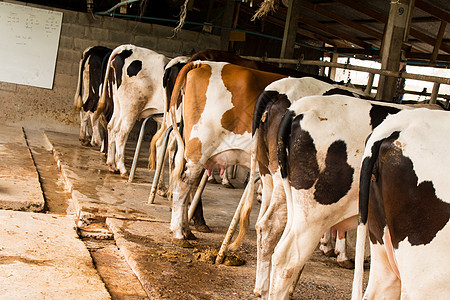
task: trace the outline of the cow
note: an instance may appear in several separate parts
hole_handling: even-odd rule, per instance
[[[128,136],[134,125],[137,119],[141,119],[155,113],[162,113],[164,108],[165,96],[163,85],[164,66],[170,61],[167,57],[152,50],[128,44],[116,47],[112,52],[108,60],[105,79],[102,93],[94,119],[98,117],[103,111],[106,105],[106,89],[108,77],[112,76],[112,95],[114,110],[111,118],[107,125],[108,129],[108,147],[107,164],[111,172],[119,172],[122,177],[126,178],[128,173],[124,163],[124,153]],[[162,119],[156,119],[157,122],[161,123]]]
[[[402,111],[395,115],[389,117],[375,129],[367,141],[361,165],[359,200],[359,222],[357,234],[356,265],[352,299],[361,299],[362,291],[363,265],[361,258],[364,252],[365,236],[369,230],[371,253],[371,265],[368,285],[363,299],[447,299],[450,292],[449,280],[450,276],[450,187],[447,181],[450,163],[447,158],[448,150],[447,144],[450,133],[450,116],[448,112],[420,109]]]
[[[276,244],[281,236],[286,223],[286,202],[280,174],[278,170],[277,149],[277,134],[280,121],[291,104],[302,97],[316,95],[344,94],[364,98],[369,98],[361,91],[348,88],[343,86],[333,85],[311,77],[297,78],[288,77],[269,84],[258,98],[253,115],[252,132],[252,141],[256,150],[251,157],[252,165],[256,167],[254,160],[257,160],[262,182],[262,195],[261,206],[256,225],[257,237],[257,269],[254,293],[259,296],[266,294],[268,290],[271,256]],[[229,246],[229,250],[236,250],[243,238],[248,227],[250,214],[252,206],[253,194],[249,193],[244,201],[246,204],[241,212],[239,234],[234,243]],[[341,236],[340,242],[336,248],[338,252],[338,263],[345,266],[349,263],[345,250],[345,240]]]
[[[328,83],[335,83],[334,81],[326,77],[306,73],[288,68],[282,68],[266,63],[249,60],[241,57],[229,51],[225,51],[212,49],[206,49],[193,54],[187,61],[185,57],[180,58],[176,58],[167,65],[164,74],[164,81],[167,85],[166,91],[167,95],[167,101],[170,101],[174,82],[181,68],[187,63],[199,60],[206,61],[227,62],[236,65],[243,66],[249,68],[273,73],[277,73],[293,77],[313,77]],[[157,145],[162,145],[162,140],[161,139],[167,129],[166,122],[163,122],[163,125],[154,136],[151,141],[149,163],[150,169],[155,169],[155,155]],[[226,187],[232,187],[228,179],[227,172],[226,169],[222,175],[222,184]],[[177,104],[180,105],[181,101],[181,95],[178,96]],[[166,111],[168,113],[168,106]],[[151,193],[150,198],[153,197]]]
[[[100,89],[104,79],[106,66],[105,61],[109,56],[112,50],[106,47],[100,46],[93,46],[84,50],[79,65],[79,74],[76,92],[74,98],[74,109],[80,112],[80,134],[79,139],[83,145],[90,145],[92,146],[103,145],[105,130],[98,121],[94,122],[92,118],[93,114],[97,108],[97,106],[100,96]],[[108,110],[106,113],[110,113]]]
[[[187,197],[198,184],[205,168],[210,176],[212,168],[218,166],[222,175],[227,166],[237,164],[249,169],[251,133],[251,120],[255,103],[259,95],[268,84],[286,76],[278,74],[265,72],[223,62],[196,61],[186,64],[178,75],[170,103],[170,119],[173,126],[178,148],[175,158],[175,167],[172,173],[170,182],[173,187],[173,208],[170,228],[173,234],[172,240],[175,245],[189,248],[190,244],[186,239],[194,238],[188,224],[187,215]],[[176,126],[176,111],[179,92],[184,85],[183,110],[183,137]]]
[[[357,197],[360,163],[364,149],[364,143],[368,135],[390,114],[398,113],[404,106],[394,104],[370,101],[342,95],[332,95],[330,96],[311,96],[302,98],[294,102],[280,121],[277,137],[277,154],[282,186],[286,195],[287,213],[287,220],[285,228],[274,250],[270,267],[269,293],[261,295],[270,299],[287,299],[294,289],[300,277],[302,269],[316,247],[322,235],[328,228],[333,227],[342,233],[357,226]]]

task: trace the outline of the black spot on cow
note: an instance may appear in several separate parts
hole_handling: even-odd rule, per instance
[[[293,119],[292,123],[291,136],[289,142],[289,165],[293,166],[289,171],[290,184],[296,189],[308,189],[313,186],[319,174],[319,167],[316,158],[317,151],[315,147],[314,141],[309,133],[301,128],[300,122],[304,115],[300,115]]]
[[[323,94],[323,96],[332,95],[341,95],[352,96],[353,98],[354,94],[353,93],[347,90],[338,88],[334,88],[327,91]]]
[[[334,88],[327,91],[323,94],[323,96],[332,95],[342,95],[359,98],[362,99],[373,100],[373,98],[367,95],[363,95],[362,91],[359,93],[352,92],[348,90],[339,88]]]
[[[134,60],[128,67],[127,69],[127,73],[129,77],[132,77],[137,75],[142,68],[142,61],[138,60]]]
[[[370,114],[372,130],[382,123],[388,115],[397,113],[401,110],[399,109],[394,107],[386,106],[382,106],[374,104],[372,104],[372,109],[371,107]]]
[[[315,188],[315,192],[314,194],[316,201],[324,205],[332,204],[337,202],[348,193],[351,187],[353,180],[354,169],[347,163],[347,148],[345,142],[341,140],[332,143],[328,149],[325,161],[325,168],[319,175]]]
[[[435,189],[431,181],[418,182],[418,178],[414,170],[414,164],[410,158],[403,156],[401,149],[395,146],[394,142],[398,137],[398,133],[384,140],[380,148],[375,170],[376,181],[372,181],[369,205],[369,217],[368,221],[371,241],[381,243],[384,229],[387,223],[389,228],[393,247],[397,249],[400,242],[407,239],[410,244],[414,246],[429,244],[435,238],[437,233],[448,223],[450,216],[450,204],[443,201],[437,197]]]
[[[104,69],[102,64],[105,58],[107,59],[111,53],[111,49],[101,46],[94,46],[89,49],[85,54],[82,62],[79,76],[82,78],[85,67],[89,64],[89,86],[84,88],[88,90],[88,97],[83,105],[84,111],[89,111],[93,112],[96,110],[100,94],[99,89],[100,84],[103,82],[105,69]],[[81,80],[79,92],[80,98],[83,88],[83,80]]]
[[[119,88],[121,84],[122,80],[122,71],[125,61],[125,59],[131,56],[133,52],[132,50],[123,50],[123,51],[117,54],[112,62],[115,71],[115,75],[117,88]]]
[[[176,80],[177,77],[180,71],[186,63],[183,63],[179,62],[169,68],[165,69],[165,70],[163,78],[163,88],[164,86],[166,92],[167,106],[167,112],[170,108],[170,102],[173,90]],[[179,96],[179,101],[181,101],[181,93]]]

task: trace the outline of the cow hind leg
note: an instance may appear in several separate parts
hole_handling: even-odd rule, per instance
[[[336,256],[335,251],[335,250],[332,244],[333,240],[332,238],[331,229],[328,229],[323,235],[320,241],[320,245],[319,248],[323,254],[327,256],[328,257],[332,257]]]
[[[195,210],[192,219],[195,227],[197,231],[205,233],[211,233],[212,231],[206,223],[205,218],[204,220],[202,201],[201,196]]]
[[[221,176],[221,180],[222,180],[221,184],[226,188],[234,189],[234,187],[232,183],[230,182],[229,178],[229,174],[228,169],[231,169],[232,171],[232,167],[228,167],[230,168],[225,168],[225,169],[222,175]]]
[[[128,178],[128,174],[127,170],[125,166],[125,149],[128,138],[128,136],[131,131],[134,124],[134,120],[124,119],[120,124],[118,132],[115,138],[116,140],[116,167],[119,171],[122,178]]]
[[[369,277],[369,281],[363,299],[400,299],[401,293],[401,283],[390,267],[389,260],[383,245],[375,244],[371,244],[371,263]]]
[[[285,198],[273,194],[270,205],[263,217],[258,222],[256,227],[257,229],[257,272],[254,293],[263,297],[268,294],[269,287],[270,267],[272,255],[277,244],[282,234],[286,224],[287,216]]]
[[[348,269],[354,269],[354,263],[348,258],[347,253],[347,248],[346,244],[347,240],[346,237],[346,232],[342,233],[338,231],[337,233],[336,240],[335,254],[337,255],[337,262],[340,267]]]
[[[108,133],[108,144],[107,157],[106,164],[109,168],[109,172],[115,173],[117,169],[116,168],[115,160],[116,152],[115,136],[116,136],[115,130],[112,125],[111,127],[109,124]]]
[[[82,145],[84,146],[88,146],[90,142],[92,131],[90,121],[89,113],[84,111],[82,108],[80,111],[80,130],[79,139]]]
[[[170,228],[173,234],[172,244],[181,247],[193,247],[186,239],[194,239],[195,237],[192,233],[189,227],[188,216],[188,200],[191,190],[194,185],[197,186],[201,178],[203,168],[195,168],[191,167],[183,174],[181,179],[176,183],[173,192],[173,200],[171,222]]]

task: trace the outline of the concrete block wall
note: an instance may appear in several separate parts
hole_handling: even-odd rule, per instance
[[[79,63],[82,52],[88,47],[98,45],[114,48],[120,45],[129,43],[148,48],[170,57],[190,54],[197,51],[208,48],[220,49],[220,36],[183,30],[174,37],[172,27],[144,23],[104,16],[95,15],[31,4],[26,4],[35,7],[63,12],[63,18],[53,89],[45,89],[21,85],[0,82],[0,123],[7,124],[15,124],[29,127],[73,130],[79,125],[79,115],[72,112],[73,99],[77,82]],[[7,0],[5,2],[25,5],[26,3]]]

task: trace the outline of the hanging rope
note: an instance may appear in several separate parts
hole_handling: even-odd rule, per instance
[[[189,1],[190,0],[185,0],[184,4],[181,7],[180,18],[179,23],[175,29],[172,31],[174,31],[174,35],[179,32],[182,28],[185,22],[186,17],[187,13],[187,5]]]
[[[279,4],[279,0],[263,0],[265,1],[261,3],[259,8],[255,13],[251,20],[254,21],[257,19],[260,19],[267,15],[269,13],[273,11],[277,8]]]

